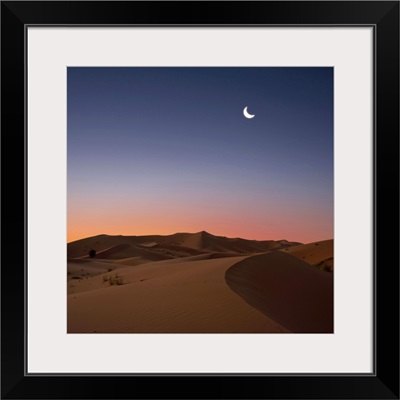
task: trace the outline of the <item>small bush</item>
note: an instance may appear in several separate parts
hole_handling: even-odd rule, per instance
[[[92,249],[91,249],[88,254],[90,258],[94,258],[96,255],[96,250]]]
[[[333,267],[329,265],[324,264],[320,269],[325,272],[333,272]]]
[[[107,279],[102,281],[106,281],[108,280],[110,286],[113,285],[123,285],[123,278],[117,274],[116,273],[114,277],[110,276],[105,278]]]
[[[322,271],[327,272],[333,272],[333,266],[332,259],[326,259],[328,260],[323,260],[316,264],[316,267]]]

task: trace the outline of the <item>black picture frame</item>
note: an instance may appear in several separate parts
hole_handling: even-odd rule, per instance
[[[1,129],[2,181],[1,290],[1,394],[4,399],[51,399],[65,398],[114,399],[137,398],[229,398],[314,399],[319,398],[356,399],[399,399],[399,1],[331,1],[184,2],[80,1],[4,1],[1,5],[2,112]],[[25,48],[26,30],[29,25],[77,25],[203,25],[208,26],[281,25],[364,25],[373,27],[375,35],[375,85],[374,214],[375,220],[374,255],[375,341],[374,374],[326,375],[322,374],[208,375],[93,375],[71,376],[26,374],[25,348],[26,344],[25,315],[26,284],[24,278],[27,265],[26,252],[26,216],[27,210],[26,187],[26,134],[25,79],[26,69]]]

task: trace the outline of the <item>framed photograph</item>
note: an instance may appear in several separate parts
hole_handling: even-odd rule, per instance
[[[399,399],[399,2],[320,2],[20,2],[2,1],[2,202],[2,398],[82,398],[105,399],[140,398],[352,398]]]

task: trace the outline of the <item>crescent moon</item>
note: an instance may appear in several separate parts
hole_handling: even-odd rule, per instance
[[[244,116],[249,119],[253,118],[255,115],[252,115],[248,113],[247,109],[248,107],[246,106],[243,111]]]

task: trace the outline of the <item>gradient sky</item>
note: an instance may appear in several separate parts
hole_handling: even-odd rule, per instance
[[[207,231],[216,235],[254,239],[285,239],[304,243],[333,238],[333,68],[273,68],[269,67],[161,68],[153,67],[106,68],[68,67],[68,241],[99,234],[139,235]],[[256,117],[247,120],[242,114],[245,106]]]

